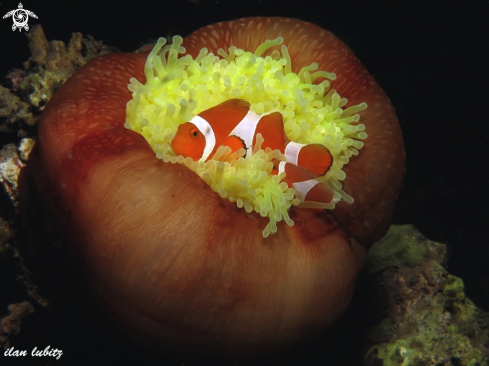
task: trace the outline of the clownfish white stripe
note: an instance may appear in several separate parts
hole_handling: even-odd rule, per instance
[[[214,149],[216,144],[216,140],[214,132],[210,124],[206,120],[199,116],[194,116],[190,122],[194,124],[199,130],[205,138],[206,144],[202,156],[198,161],[206,161],[209,156]]]
[[[285,165],[288,163],[284,161],[281,161],[279,164],[278,170],[278,174],[282,174],[280,173],[285,172]]]
[[[315,179],[311,179],[306,181],[301,182],[293,183],[294,188],[296,191],[296,197],[302,202],[306,201],[306,197],[309,191],[315,186],[320,183]]]
[[[231,132],[229,136],[236,136],[243,140],[246,147],[246,151],[247,155],[251,156],[252,152],[252,146],[253,138],[255,134],[256,128],[260,119],[265,115],[259,115],[254,112],[249,110],[246,116],[238,124]]]
[[[303,146],[306,146],[306,144],[302,144],[291,141],[287,145],[285,149],[285,155],[288,161],[289,162],[295,165],[299,165],[298,162],[298,158],[300,151]]]

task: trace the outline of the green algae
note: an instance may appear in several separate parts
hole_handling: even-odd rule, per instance
[[[428,240],[410,225],[392,226],[386,237],[374,245],[370,251],[367,272],[375,277],[387,310],[387,316],[370,331],[369,347],[365,357],[366,365],[400,366],[421,365],[454,365],[487,366],[489,362],[489,315],[476,307],[474,303],[465,296],[463,280],[448,273],[442,265],[446,251],[445,245]]]
[[[392,225],[387,234],[370,248],[368,255],[367,273],[372,274],[392,266],[398,267],[409,266],[417,266],[421,264],[426,257],[434,259],[441,262],[445,255],[445,245],[432,242],[427,243],[425,238],[411,225]]]

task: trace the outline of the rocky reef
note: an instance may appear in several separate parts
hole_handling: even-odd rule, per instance
[[[26,137],[31,130],[26,131],[26,128],[34,126],[38,123],[40,115],[46,104],[56,90],[80,67],[92,58],[116,51],[116,49],[107,46],[91,37],[84,38],[81,33],[74,33],[71,39],[67,45],[61,41],[54,40],[49,42],[46,38],[40,24],[32,27],[31,31],[27,34],[31,56],[24,64],[24,69],[12,69],[5,77],[7,81],[6,86],[0,85],[0,133],[17,132],[19,137]]]
[[[366,272],[375,290],[379,312],[384,308],[385,316],[379,324],[370,329],[366,341],[369,346],[365,358],[365,365],[464,365],[477,366],[487,365],[489,353],[489,314],[477,308],[472,301],[465,296],[463,280],[450,274],[444,267],[447,249],[446,245],[434,242],[426,238],[410,225],[392,226],[386,236],[371,248]]]

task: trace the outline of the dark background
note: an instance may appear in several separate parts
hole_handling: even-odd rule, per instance
[[[157,2],[139,1],[128,3],[104,1],[60,0],[22,1],[24,8],[38,14],[38,19],[30,18],[29,25],[42,24],[48,40],[69,41],[72,32],[80,32],[126,52],[134,51],[142,44],[160,37],[178,34],[184,36],[205,25],[246,16],[279,16],[299,18],[319,25],[335,34],[352,49],[388,95],[396,109],[404,136],[407,153],[407,173],[394,218],[396,224],[412,223],[428,238],[448,244],[451,254],[448,264],[449,272],[464,279],[467,295],[479,306],[489,312],[489,243],[485,229],[489,226],[488,201],[489,176],[488,171],[489,121],[488,94],[489,40],[489,2],[472,0],[416,2],[408,1],[322,1],[322,6],[315,6],[313,1],[217,1],[161,0]],[[25,32],[11,32],[12,20],[0,19],[0,84],[11,67],[21,68],[29,53]],[[19,0],[1,0],[0,16],[16,8]]]

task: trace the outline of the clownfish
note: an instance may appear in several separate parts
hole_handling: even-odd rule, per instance
[[[195,161],[207,161],[216,151],[219,146],[229,146],[233,153],[243,148],[247,154],[252,154],[252,149],[255,143],[256,136],[259,132],[265,141],[261,144],[263,149],[269,147],[273,150],[278,149],[286,156],[288,162],[294,165],[302,167],[311,173],[313,178],[323,176],[328,171],[332,164],[332,155],[326,147],[320,144],[300,144],[286,139],[282,115],[278,112],[274,112],[260,115],[252,111],[248,102],[240,99],[230,99],[195,116],[191,121],[184,123],[179,126],[176,134],[171,143],[173,149],[176,154],[191,158]]]

